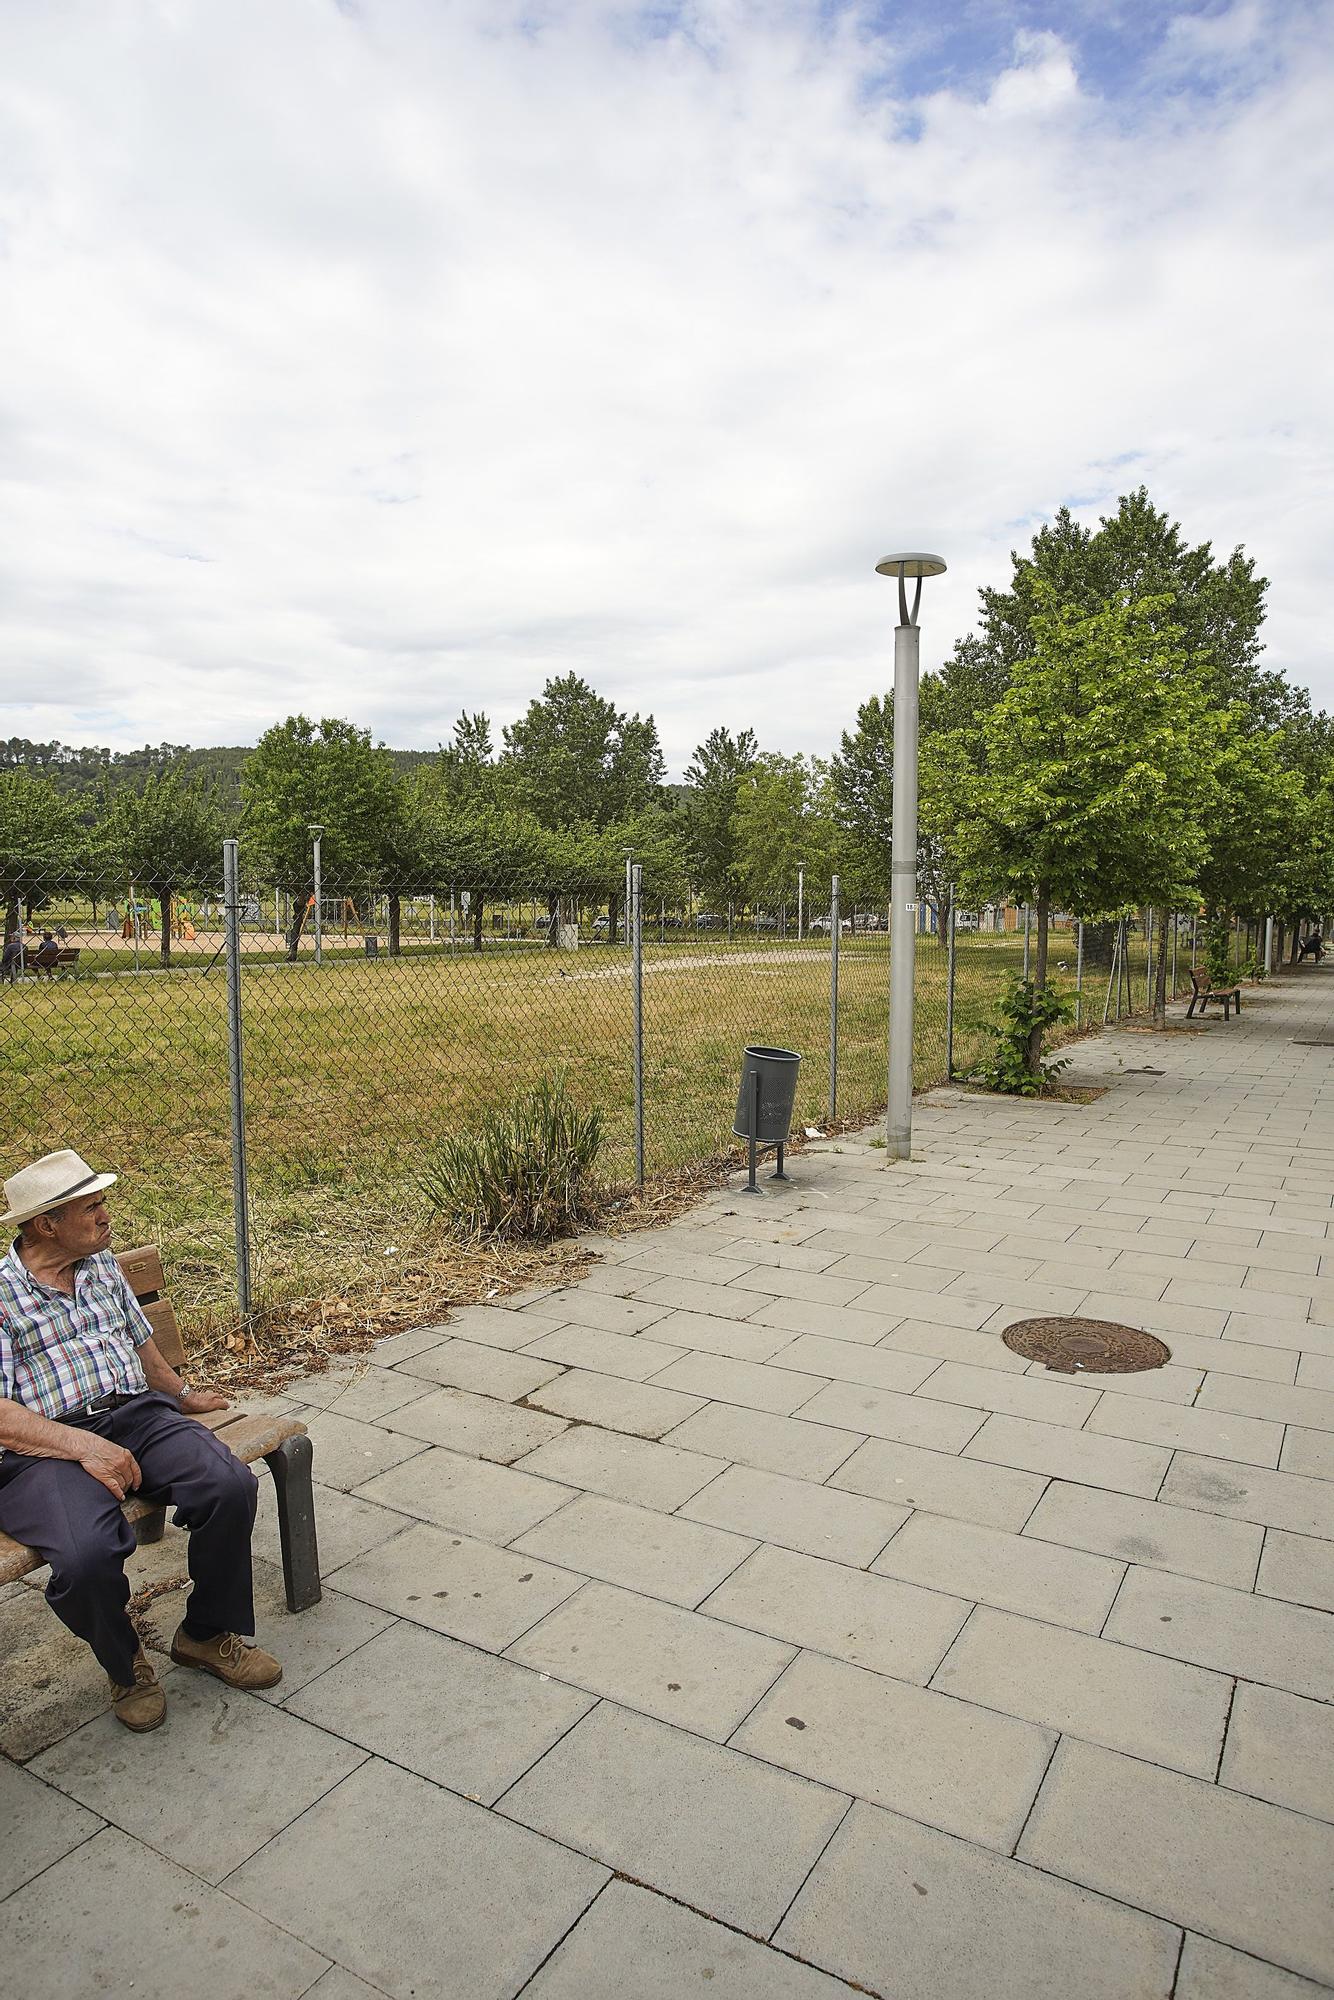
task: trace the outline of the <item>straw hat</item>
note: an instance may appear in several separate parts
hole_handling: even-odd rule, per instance
[[[74,1150],[62,1150],[47,1155],[5,1180],[4,1193],[9,1208],[0,1218],[0,1226],[16,1226],[81,1196],[90,1196],[111,1186],[119,1178],[113,1173],[97,1173]]]

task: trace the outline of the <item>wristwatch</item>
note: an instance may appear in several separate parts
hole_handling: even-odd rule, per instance
[[[178,1404],[182,1403],[186,1396],[191,1393],[191,1386],[188,1381],[182,1380],[181,1387],[176,1393],[176,1398]]]

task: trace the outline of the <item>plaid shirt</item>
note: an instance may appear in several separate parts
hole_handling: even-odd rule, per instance
[[[23,1264],[16,1242],[0,1261],[0,1395],[55,1420],[108,1392],[140,1393],[148,1386],[136,1349],[153,1334],[112,1252],[104,1251],[85,1258],[76,1266],[74,1296],[42,1284]]]

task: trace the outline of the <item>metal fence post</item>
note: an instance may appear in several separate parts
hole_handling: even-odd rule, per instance
[[[838,1008],[838,993],[840,930],[839,876],[836,872],[831,879],[831,918],[830,1045],[829,1072],[829,1122],[833,1126],[837,1115]]]
[[[1075,1028],[1082,1026],[1082,990],[1084,955],[1084,923],[1081,916],[1077,921],[1076,993],[1075,998]]]
[[[948,889],[949,903],[947,926],[947,984],[946,1007],[946,1068],[947,1080],[952,1080],[954,1073],[954,1026],[956,971],[956,889],[952,883]]]
[[[238,840],[233,838],[223,842],[224,896],[226,943],[229,1075],[236,1281],[239,1312],[244,1321],[252,1314],[250,1234],[246,1148],[242,1027]]]
[[[645,1180],[645,1152],[644,1077],[642,918],[642,864],[636,863],[632,867],[630,908],[627,913],[630,922],[633,960],[634,1090],[636,1181],[642,1188]]]

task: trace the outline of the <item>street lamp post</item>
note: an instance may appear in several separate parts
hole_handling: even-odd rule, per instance
[[[322,966],[322,889],[321,846],[324,827],[319,825],[311,825],[308,829],[313,841],[314,921],[315,961],[317,966]]]
[[[939,556],[917,552],[889,555],[876,565],[877,573],[898,579],[899,621],[895,633],[892,839],[891,868],[890,1001],[886,1143],[888,1159],[909,1159],[911,1152],[915,957],[918,759],[918,692],[921,639],[917,622],[923,578],[944,573],[947,565]],[[916,587],[910,611],[906,589],[906,579],[915,578]]]

